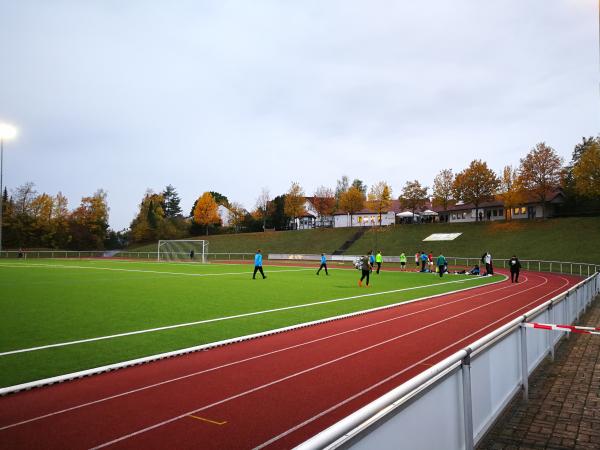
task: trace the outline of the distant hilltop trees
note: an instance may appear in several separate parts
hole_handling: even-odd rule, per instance
[[[566,199],[560,206],[560,214],[580,215],[600,214],[600,137],[590,137],[575,145],[570,163],[566,164],[553,148],[543,142],[532,147],[516,166],[506,165],[500,174],[495,172],[483,160],[475,159],[464,169],[455,173],[452,169],[442,169],[432,181],[431,187],[417,179],[405,183],[397,196],[393,197],[391,183],[380,181],[369,188],[361,179],[344,176],[337,180],[335,188],[321,185],[309,197],[299,182],[292,182],[288,191],[272,198],[268,189],[263,187],[252,210],[248,211],[239,202],[231,201],[221,193],[207,190],[198,196],[188,214],[184,214],[176,188],[169,184],[159,194],[148,188],[144,194],[128,230],[116,232],[109,229],[107,195],[101,188],[90,196],[84,197],[75,209],[69,210],[66,197],[59,192],[54,196],[44,193],[38,194],[32,182],[3,193],[3,247],[8,248],[29,248],[94,249],[115,248],[126,244],[226,232],[278,230],[320,226],[378,225],[394,223],[395,217],[390,210],[401,208],[414,214],[424,208],[447,211],[460,205],[473,205],[474,220],[484,220],[486,216],[479,211],[480,206],[501,200],[500,216],[509,221],[519,205],[534,198],[543,210],[559,189]],[[334,220],[334,216],[341,216],[343,220]]]

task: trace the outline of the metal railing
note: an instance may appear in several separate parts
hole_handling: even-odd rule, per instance
[[[38,259],[82,259],[89,258],[122,259],[156,260],[158,255],[156,251],[98,251],[80,251],[58,250],[29,250],[21,252],[15,251],[0,251],[0,259],[29,259],[33,258]],[[208,261],[213,261],[250,260],[254,257],[254,253],[232,252],[221,252],[219,253],[206,253],[205,255]],[[171,259],[178,261],[189,260],[189,252],[167,252],[171,255]],[[197,263],[201,260],[195,260]]]
[[[522,327],[521,323],[534,319],[546,323],[574,323],[600,291],[600,273],[594,273],[567,291],[542,304],[450,356],[298,446],[299,449],[332,449],[340,447],[391,449],[425,449],[434,448],[473,449],[512,399],[521,389],[526,400],[528,394],[528,377],[547,355],[554,357],[554,350],[562,332],[543,331]]]

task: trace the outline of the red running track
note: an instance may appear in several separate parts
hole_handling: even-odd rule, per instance
[[[581,278],[530,272],[523,274],[520,284],[501,283],[271,336],[16,394],[0,398],[0,447],[8,449],[132,448],[149,449],[289,448],[303,441],[487,333],[574,285]]]

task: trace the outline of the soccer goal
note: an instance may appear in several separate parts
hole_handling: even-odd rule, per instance
[[[206,263],[208,256],[208,248],[209,242],[205,240],[161,240],[158,242],[157,261],[192,261]]]

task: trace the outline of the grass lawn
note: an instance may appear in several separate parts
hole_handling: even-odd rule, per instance
[[[346,268],[331,268],[331,276],[315,276],[315,268],[266,266],[267,279],[251,280],[251,265],[163,263],[96,260],[52,260],[33,259],[24,261],[6,260],[0,262],[0,285],[2,289],[0,300],[0,353],[28,348],[230,316],[311,303],[317,304],[279,311],[128,336],[0,356],[0,383],[2,387],[145,356],[385,305],[496,281],[499,277],[478,278],[455,275],[440,278],[431,274],[388,272],[373,276],[372,286],[368,289],[357,287],[358,271]],[[345,299],[336,302],[320,303],[331,299]]]

